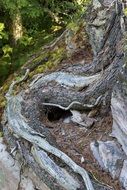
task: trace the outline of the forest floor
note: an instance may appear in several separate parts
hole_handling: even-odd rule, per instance
[[[94,178],[98,182],[103,185],[105,184],[105,186],[110,187],[116,190],[120,190],[120,186],[119,185],[118,180],[114,180],[110,177],[108,173],[104,172],[97,163],[95,159],[92,154],[92,152],[90,149],[90,143],[96,140],[100,140],[104,141],[108,140],[112,140],[112,137],[108,137],[111,133],[112,124],[112,120],[111,113],[108,113],[110,114],[102,118],[100,118],[98,114],[97,118],[97,120],[93,126],[90,129],[86,130],[86,128],[80,126],[73,123],[64,123],[63,120],[65,119],[61,119],[58,121],[49,122],[46,117],[42,119],[43,124],[47,127],[55,138],[58,145],[60,149],[73,159],[74,161],[82,167],[86,169]]]

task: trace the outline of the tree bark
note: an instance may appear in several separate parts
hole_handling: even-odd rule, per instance
[[[23,30],[22,19],[21,14],[19,9],[17,8],[15,11],[15,15],[13,12],[12,16],[11,21],[12,19],[12,32],[13,44],[16,45],[18,40],[21,39],[22,35],[23,37]]]

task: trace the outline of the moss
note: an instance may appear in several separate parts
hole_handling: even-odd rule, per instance
[[[44,64],[43,66],[40,66],[33,72],[37,74],[44,72],[46,67],[45,66]]]
[[[5,99],[0,102],[0,107],[3,108],[4,108],[6,104],[6,100]]]
[[[54,60],[58,59],[58,60],[64,57],[65,57],[65,49],[63,48],[59,48],[57,49],[52,53],[52,57]]]
[[[73,31],[76,32],[78,31],[79,27],[79,23],[77,24],[76,22],[72,22],[68,24],[67,27],[68,29]]]
[[[42,73],[48,70],[50,70],[57,66],[58,66],[58,65],[61,61],[62,59],[66,57],[65,50],[64,48],[56,48],[56,49],[52,51],[47,53],[46,55],[45,53],[45,57],[48,57],[47,59],[49,60],[44,62],[46,63],[44,63],[40,65],[33,71],[29,74],[29,76],[31,79],[34,75]],[[35,61],[39,61],[43,58],[44,60],[44,56],[42,55],[35,59],[34,62],[35,64]]]
[[[11,83],[12,83],[14,76],[15,75],[10,75],[9,77],[3,85],[0,90],[0,119],[1,119],[2,114],[7,102],[6,101],[5,95],[7,92],[9,88]]]
[[[0,94],[0,119],[1,119],[3,111],[6,105],[6,99],[4,98],[4,94],[2,94],[4,93]]]
[[[53,65],[54,64],[50,61],[49,60],[46,64],[48,69],[52,69]]]
[[[49,52],[45,53],[47,52],[43,53],[34,59],[33,59],[32,63],[33,65],[39,62],[44,60],[49,56]]]

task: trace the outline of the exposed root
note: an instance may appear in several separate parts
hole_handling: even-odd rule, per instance
[[[25,75],[19,80],[15,81],[14,80],[10,86],[9,90],[8,91],[5,96],[7,100],[8,99],[11,98],[13,91],[14,86],[17,84],[21,83],[21,82],[26,80],[29,74],[29,69],[27,69]]]
[[[63,161],[76,173],[81,175],[85,184],[87,188],[87,190],[94,190],[92,183],[86,170],[79,166],[68,156],[60,150],[51,145],[45,138],[43,135],[38,133],[30,127],[26,121],[26,119],[22,116],[21,111],[21,104],[23,100],[21,94],[18,95],[13,97],[11,94],[12,94],[13,89],[14,85],[25,80],[27,75],[28,75],[28,71],[27,71],[24,77],[19,81],[13,82],[9,89],[8,96],[6,96],[8,102],[6,112],[6,117],[8,121],[8,124],[11,129],[14,133],[20,137],[21,137],[35,145],[48,152],[54,155],[59,158]],[[61,176],[54,177],[59,181],[61,177]]]
[[[99,74],[94,75],[90,76],[86,76],[74,75],[69,73],[63,72],[55,72],[45,76],[42,74],[43,75],[38,77],[40,78],[36,78],[30,85],[30,88],[33,89],[36,87],[40,88],[39,87],[40,85],[48,83],[52,81],[54,81],[62,86],[71,87],[72,87],[77,90],[79,90],[83,89],[83,88],[88,86],[94,82],[95,81],[99,79],[101,75]]]
[[[75,189],[80,188],[80,184],[78,183],[77,182],[73,177],[71,177],[69,173],[64,171],[64,169],[60,168],[48,155],[46,152],[39,148],[35,146],[33,146],[31,151],[33,156],[36,161],[40,166],[43,170],[44,169],[50,173],[50,175],[55,176],[55,177],[60,185],[63,186],[64,186],[65,189],[70,190],[77,190]]]
[[[43,103],[44,106],[50,106],[57,107],[61,109],[66,111],[71,109],[78,110],[85,110],[94,108],[99,105],[102,99],[102,95],[100,96],[99,96],[94,104],[83,104],[79,102],[75,101],[70,104],[69,106],[65,107],[58,104],[48,103]]]
[[[8,102],[7,113],[8,123],[14,133],[15,133],[19,136],[36,145],[46,151],[56,156],[62,160],[75,172],[81,175],[86,185],[87,189],[88,190],[94,190],[93,186],[87,173],[84,169],[79,166],[70,158],[64,153],[58,149],[50,145],[45,139],[41,137],[42,135],[40,134],[39,136],[36,132],[37,131],[32,130],[29,125],[23,120],[23,117],[20,112],[21,112],[21,107],[20,103],[21,99],[20,100],[18,99],[22,97],[15,98],[15,97]],[[34,133],[35,131],[35,135],[32,135],[33,131]],[[32,134],[31,132],[32,131]]]

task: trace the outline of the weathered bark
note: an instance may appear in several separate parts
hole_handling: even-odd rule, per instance
[[[125,63],[121,70],[120,70],[118,79],[112,93],[111,102],[111,106],[113,121],[111,137],[113,137],[111,141],[104,142],[100,141],[95,142],[91,143],[91,149],[95,157],[99,164],[106,172],[108,171],[113,178],[118,178],[121,184],[121,189],[127,189],[127,138],[127,71],[126,58],[124,59]],[[106,150],[104,150],[106,144],[108,144],[108,145],[106,149],[111,149],[106,152]],[[117,141],[115,140],[114,142],[114,138],[118,140]]]
[[[113,119],[112,134],[116,139],[117,137],[118,142],[121,144],[124,151],[127,156],[127,144],[126,140],[127,130],[126,126],[127,118],[127,112],[126,108],[127,102],[127,70],[126,57],[127,53],[125,52],[125,57],[124,61],[125,61],[124,65],[121,69],[118,80],[117,79],[117,84],[116,84],[112,94],[111,104]],[[125,36],[125,43],[126,41],[126,34]],[[126,49],[124,50],[126,51]]]
[[[87,172],[79,166],[70,158],[60,150],[53,137],[43,124],[41,121],[41,117],[45,116],[45,112],[51,112],[51,109],[59,108],[58,113],[60,110],[69,111],[70,109],[79,110],[89,110],[102,105],[106,108],[109,107],[112,90],[118,76],[120,68],[121,68],[123,64],[122,41],[121,43],[122,37],[121,25],[120,23],[122,10],[120,5],[117,11],[115,10],[114,4],[106,6],[102,6],[101,4],[99,9],[94,6],[91,15],[93,15],[93,12],[99,11],[104,9],[106,13],[108,12],[110,16],[103,19],[106,30],[104,33],[104,40],[100,41],[100,45],[93,59],[93,61],[90,65],[80,66],[73,66],[63,69],[62,72],[57,72],[47,75],[40,75],[32,82],[27,90],[22,92],[15,96],[12,95],[13,87],[17,82],[12,83],[9,91],[6,96],[7,100],[7,106],[3,121],[5,138],[13,147],[18,140],[20,145],[18,148],[24,158],[27,162],[35,171],[42,180],[52,189],[60,190],[64,189],[69,190],[84,189],[91,190],[100,188],[93,185]],[[102,27],[97,25],[99,23],[93,25],[93,19],[91,16],[91,22],[88,27],[90,32],[90,27]],[[65,163],[64,170],[60,165]],[[12,134],[8,133],[11,129]],[[41,171],[43,175],[39,175]]]
[[[123,65],[120,69],[118,77],[116,81],[116,83],[113,89],[111,100],[111,106],[113,121],[111,137],[112,137],[112,141],[109,141],[105,142],[99,141],[91,143],[91,149],[93,152],[94,156],[98,162],[101,167],[107,172],[109,172],[112,177],[115,178],[119,179],[121,185],[121,189],[123,189],[127,190],[127,55],[126,46],[127,26],[127,17],[125,16],[124,15],[124,20],[125,24],[123,29],[124,35],[123,41],[124,41],[123,47],[124,55]],[[105,150],[105,145],[108,145]],[[106,150],[109,149],[108,151]]]

